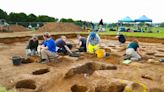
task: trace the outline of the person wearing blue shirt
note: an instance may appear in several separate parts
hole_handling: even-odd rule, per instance
[[[50,34],[46,32],[43,36],[44,39],[44,43],[43,41],[42,45],[39,46],[40,50],[41,58],[42,58],[42,62],[46,62],[45,63],[49,62],[49,57],[57,57],[58,56],[56,52],[56,45],[55,41],[51,38]]]

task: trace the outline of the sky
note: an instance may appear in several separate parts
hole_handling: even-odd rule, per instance
[[[17,12],[17,13],[21,12],[25,12],[27,14],[33,13],[36,15],[46,15],[51,16],[57,18],[72,18],[75,20],[82,20],[86,21],[99,22],[102,18],[104,22],[109,23],[117,22],[119,20],[127,16],[131,17],[132,19],[136,19],[142,16],[142,15],[146,15],[147,17],[152,19],[154,23],[163,22],[164,22],[164,15],[163,11],[164,7],[163,2],[164,4],[164,0],[0,0],[0,8],[8,13],[13,12]]]

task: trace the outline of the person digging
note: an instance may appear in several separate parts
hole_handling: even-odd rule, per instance
[[[124,59],[127,60],[132,60],[137,61],[141,60],[141,55],[142,57],[139,46],[139,41],[136,39],[134,40],[130,43],[129,44],[126,50],[125,57]]]
[[[86,52],[87,51],[86,44],[86,38],[81,36],[82,35],[77,35],[78,41],[78,46],[77,47],[79,52]]]

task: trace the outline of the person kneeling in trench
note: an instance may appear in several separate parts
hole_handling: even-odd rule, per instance
[[[67,38],[64,36],[60,36],[62,37],[56,40],[56,44],[58,48],[57,52],[60,53],[62,53],[66,55],[67,54],[71,55],[72,53],[71,48],[72,50],[72,44],[65,43],[67,42]]]
[[[56,45],[55,41],[51,38],[50,34],[46,32],[43,36],[44,40],[42,44],[39,46],[38,45],[38,50],[41,56],[41,60],[42,58],[41,63],[47,63],[51,60],[48,59],[52,57],[57,59],[58,56],[56,52]]]
[[[77,37],[79,41],[78,46],[77,46],[79,50],[79,52],[86,52],[87,51],[86,44],[86,38],[81,36],[82,35],[77,35]]]
[[[99,35],[95,32],[91,32],[88,37],[87,40],[86,48],[87,46],[87,52],[91,53],[95,53],[97,49],[101,48],[99,47],[100,43],[100,39]]]
[[[39,43],[38,38],[35,34],[29,41],[26,48],[26,56],[33,56],[39,54],[37,52],[37,48]]]
[[[116,38],[117,36],[119,43],[120,41],[120,45],[125,43],[126,41],[126,37],[121,33],[117,33],[117,35]]]
[[[128,59],[137,61],[141,60],[141,55],[139,45],[139,43],[137,39],[134,40],[130,43],[129,44],[127,49],[126,50],[126,54],[125,59]]]

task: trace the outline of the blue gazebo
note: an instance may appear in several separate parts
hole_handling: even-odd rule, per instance
[[[139,18],[134,20],[136,22],[152,22],[152,19],[148,18],[148,17],[144,15]]]
[[[144,15],[139,18],[134,20],[136,22],[143,22],[141,23],[150,22],[152,23],[152,19],[148,18],[148,17]],[[148,32],[152,32],[150,26]],[[144,29],[147,30],[147,29],[148,28]]]
[[[117,21],[119,22],[134,22],[134,20],[133,20],[128,16],[120,20]]]
[[[120,26],[120,31],[123,32],[127,31],[125,27],[123,26],[124,24],[127,25],[127,24],[130,25],[135,21],[133,20],[128,16],[120,20],[118,20],[118,26]]]

